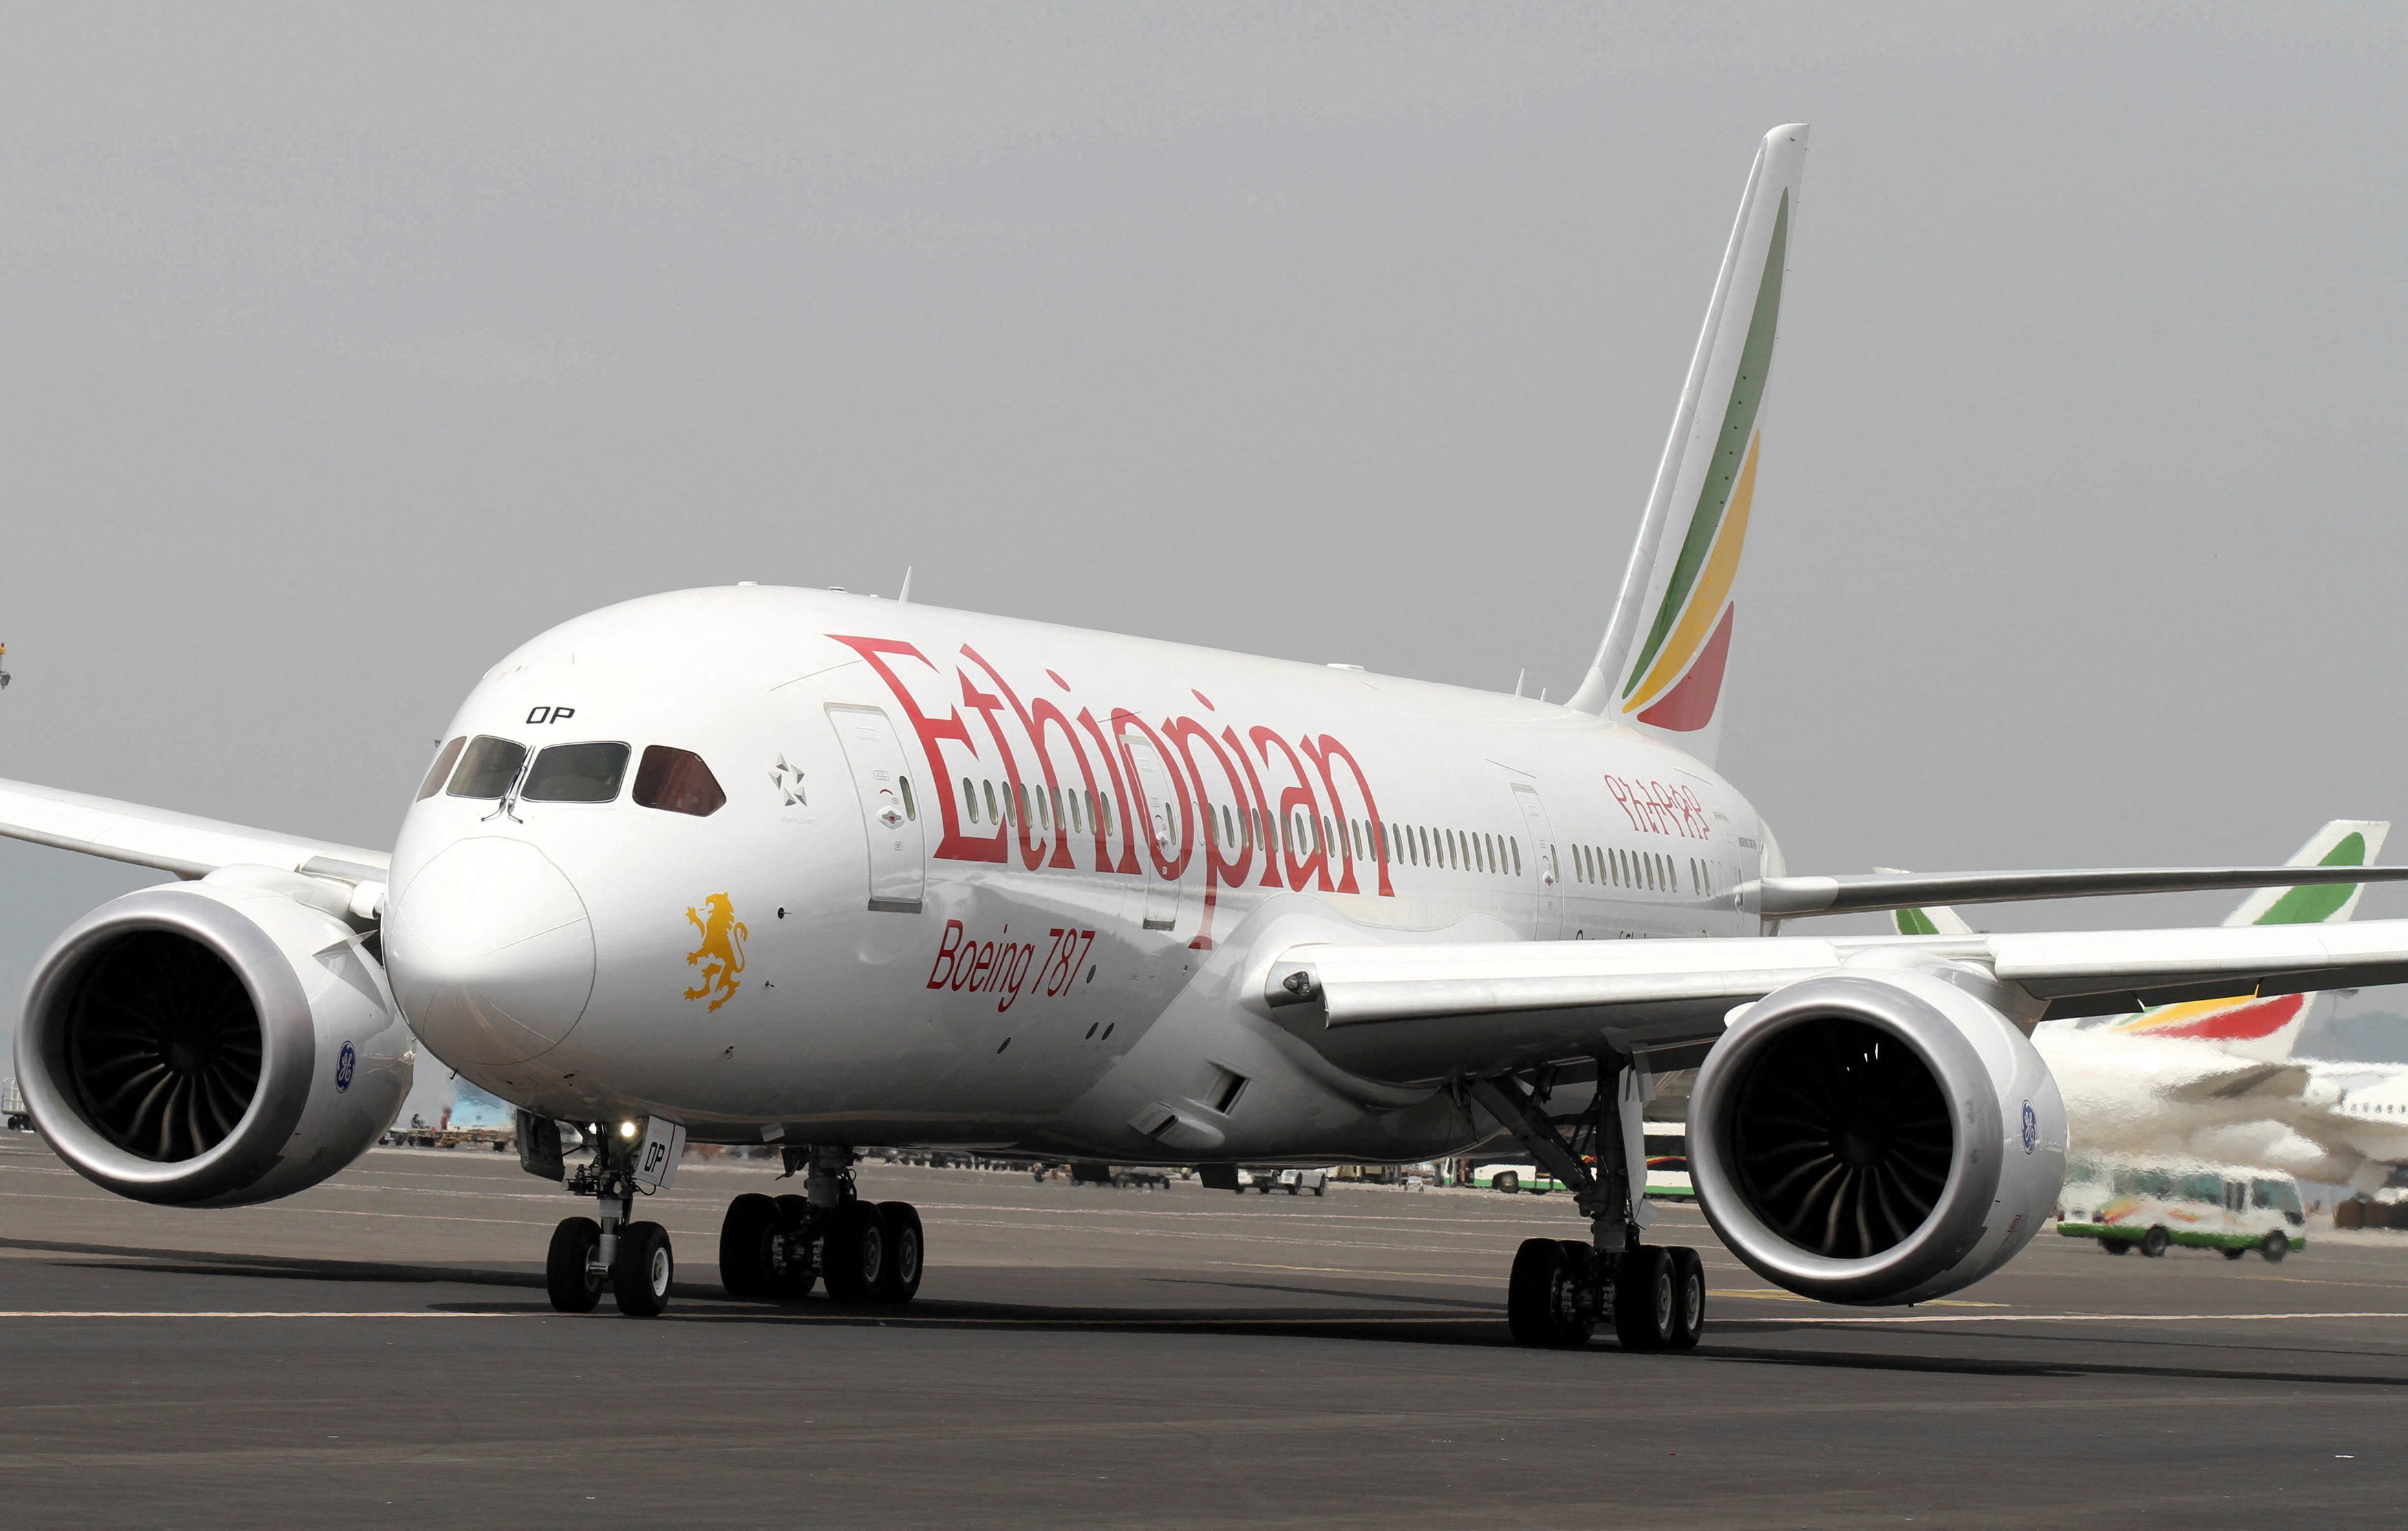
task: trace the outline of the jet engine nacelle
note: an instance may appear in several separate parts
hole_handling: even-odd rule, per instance
[[[342,914],[348,888],[268,868],[227,868],[198,882],[145,889],[103,906],[71,926],[47,952],[30,985],[16,1040],[17,1072],[29,1112],[54,1152],[91,1180],[133,1199],[183,1206],[232,1206],[284,1196],[324,1180],[366,1152],[391,1123],[412,1082],[414,1049],[380,965]]]
[[[1698,1073],[1689,1106],[1689,1165],[1699,1201],[1724,1243],[1764,1278],[1806,1297],[1874,1306],[1921,1301],[1962,1288],[1995,1270],[2028,1242],[2051,1210],[2064,1177],[2068,1122],[2056,1082],[2026,1036],[1991,1006],[1928,972],[1886,971],[1821,975],[1781,989],[1747,1009],[1714,1046]]]

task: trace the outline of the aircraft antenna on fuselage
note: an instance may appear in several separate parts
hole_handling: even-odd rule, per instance
[[[903,579],[897,599],[897,605],[908,604],[910,599],[913,567],[907,565],[906,573]]]
[[[1732,592],[1747,528],[1756,472],[1760,416],[1768,383],[1807,142],[1805,124],[1786,124],[1767,135],[1755,160],[1608,632],[1569,707],[1665,732],[1683,751],[1710,761],[1719,731],[1719,703],[1735,611]]]

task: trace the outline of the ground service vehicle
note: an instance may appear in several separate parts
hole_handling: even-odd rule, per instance
[[[2304,1249],[2304,1209],[2292,1178],[2250,1168],[2119,1158],[2082,1160],[2073,1166],[2062,1193],[2057,1232],[2064,1237],[2096,1238],[2110,1254],[2126,1254],[2137,1248],[2144,1256],[2158,1257],[2172,1246],[2213,1249],[2236,1261],[2254,1249],[2270,1262]]]
[[[1794,876],[1755,805],[1714,766],[1807,138],[1790,124],[1758,150],[1620,591],[1582,684],[1561,703],[842,594],[739,584],[642,598],[569,620],[501,660],[461,704],[388,854],[36,786],[0,782],[0,833],[170,870],[186,880],[114,899],[69,926],[38,965],[17,1035],[17,1068],[32,1117],[69,1166],[120,1195],[192,1208],[272,1200],[333,1175],[384,1132],[408,1087],[419,1047],[517,1109],[520,1162],[591,1207],[554,1229],[545,1268],[557,1308],[660,1313],[677,1268],[667,1231],[636,1213],[690,1142],[776,1146],[802,1194],[735,1197],[715,1251],[725,1289],[754,1301],[908,1302],[920,1283],[924,1229],[913,1207],[863,1198],[851,1168],[865,1145],[1197,1167],[1210,1185],[1244,1164],[1400,1163],[1466,1155],[1506,1137],[1577,1197],[1590,1237],[1525,1240],[1505,1279],[1512,1333],[1527,1345],[1583,1344],[1600,1324],[1635,1350],[1695,1345],[1706,1290],[1695,1252],[1649,1244],[1641,1123],[1658,1075],[1689,1067],[1688,1173],[1722,1241],[1767,1280],[1809,1297],[1852,1304],[1915,1303],[1975,1282],[2024,1248],[2056,1202],[2067,1145],[2060,1094],[2027,1035],[2035,1023],[2214,993],[2295,991],[2408,980],[2403,923],[1844,937],[1776,934],[1813,916],[1954,902],[2398,880],[2403,867],[2323,866]],[[567,1164],[560,1123],[584,1128],[592,1157]]]

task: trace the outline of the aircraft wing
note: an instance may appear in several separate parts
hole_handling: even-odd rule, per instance
[[[1743,883],[1734,890],[1741,907],[1775,919],[1887,910],[1925,905],[1950,905],[2237,889],[2365,883],[2408,880],[2408,867],[2342,865],[2087,869],[1773,877]]]
[[[1268,966],[1264,996],[1276,1019],[1342,1068],[1399,1082],[1485,1074],[1592,1054],[1603,1048],[1638,1052],[1657,1071],[1692,1066],[1722,1030],[1729,1011],[1798,980],[1843,968],[1875,971],[1902,958],[1925,956],[1985,970],[2032,1001],[2022,1021],[2130,1011],[2186,999],[2290,993],[2408,981],[2408,920],[2347,924],[1827,938],[1773,937],[1393,945],[1297,944]]]
[[[230,865],[266,866],[356,884],[383,881],[389,868],[389,853],[260,830],[153,808],[0,779],[0,836],[167,871],[184,879],[195,879]]]

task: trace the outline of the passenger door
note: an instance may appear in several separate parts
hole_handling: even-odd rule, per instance
[[[1134,770],[1142,805],[1142,819],[1137,827],[1140,836],[1150,836],[1166,859],[1175,853],[1179,841],[1179,808],[1168,771],[1152,746],[1142,738],[1123,738],[1123,748]],[[1181,883],[1162,878],[1149,854],[1140,854],[1140,873],[1145,880],[1143,928],[1168,931],[1175,925],[1180,899]]]
[[[1535,880],[1533,938],[1547,939],[1559,936],[1562,920],[1563,889],[1556,863],[1552,823],[1535,787],[1515,781],[1512,789],[1531,847],[1529,873]]]
[[[908,759],[891,721],[877,708],[830,704],[827,710],[850,766],[863,812],[867,842],[867,908],[874,911],[920,912],[924,890],[924,843],[918,792],[911,779]]]

